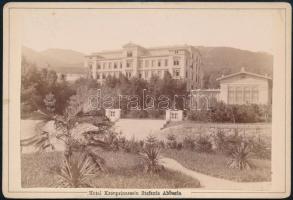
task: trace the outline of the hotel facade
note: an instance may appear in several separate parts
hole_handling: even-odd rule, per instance
[[[136,44],[128,43],[119,50],[97,52],[85,57],[85,68],[88,69],[88,76],[91,77],[101,83],[105,80],[107,76],[119,77],[121,73],[128,78],[138,77],[149,81],[152,76],[156,76],[163,78],[165,73],[169,72],[174,79],[185,80],[187,84],[187,90],[192,89],[197,89],[202,87],[203,76],[202,65],[202,59],[199,50],[194,47],[189,45],[173,46],[165,47],[145,48]]]

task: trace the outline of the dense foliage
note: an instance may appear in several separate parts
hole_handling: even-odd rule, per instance
[[[22,62],[21,99],[22,117],[25,117],[32,112],[44,107],[44,103],[43,101],[48,94],[54,95],[56,99],[55,112],[59,114],[63,113],[65,107],[67,102],[72,95],[76,94],[76,90],[82,86],[94,90],[100,90],[101,108],[122,108],[122,117],[137,118],[160,118],[164,117],[164,109],[159,110],[158,107],[172,107],[176,101],[176,108],[181,109],[183,108],[183,101],[179,99],[178,100],[174,100],[174,95],[187,95],[186,86],[186,82],[179,80],[174,80],[169,73],[166,73],[163,79],[153,75],[149,81],[136,77],[134,77],[129,79],[121,73],[119,78],[108,76],[103,84],[98,84],[96,80],[84,78],[80,78],[73,83],[66,81],[66,76],[62,75],[58,76],[55,71],[44,68],[37,68],[34,64],[27,62],[23,57]]]
[[[246,104],[244,105],[228,105],[221,102],[213,103],[213,105],[209,110],[205,109],[199,110],[190,110],[187,115],[188,119],[195,121],[204,122],[213,122],[244,123],[267,122],[271,122],[271,106],[267,105]]]
[[[27,62],[23,57],[22,62],[21,85],[21,111],[22,117],[29,114],[34,111],[44,108],[44,103],[43,101],[48,94],[52,94],[56,99],[55,109],[56,113],[61,114],[66,106],[68,98],[74,94],[74,90],[72,88],[63,76],[58,77],[57,73],[52,70],[48,70],[45,68],[41,69],[37,68],[34,64]]]

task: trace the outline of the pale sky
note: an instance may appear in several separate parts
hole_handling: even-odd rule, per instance
[[[186,44],[204,46],[226,46],[238,48],[246,50],[257,51],[273,52],[273,40],[275,39],[273,33],[273,18],[279,17],[277,11],[262,9],[264,10],[201,10],[197,9],[193,10],[84,10],[26,10],[21,13],[22,25],[22,44],[35,50],[39,51],[51,48],[71,49],[87,54],[103,50],[121,49],[121,46],[131,41],[145,47]]]

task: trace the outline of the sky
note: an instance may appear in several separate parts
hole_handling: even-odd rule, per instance
[[[130,10],[64,10],[60,9],[40,10],[32,10],[21,11],[22,45],[26,46],[35,50],[40,51],[52,48],[70,49],[87,54],[104,50],[120,49],[125,43],[132,42],[147,47],[188,44],[198,46],[225,46],[254,51],[262,51],[270,53],[273,51],[274,30],[273,19],[278,13],[275,11],[263,9],[264,10],[201,10],[197,9],[191,10],[136,10],[138,9]]]

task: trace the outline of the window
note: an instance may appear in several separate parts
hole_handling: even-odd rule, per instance
[[[152,60],[151,64],[152,68],[155,64],[155,60]]]
[[[168,72],[168,70],[164,70],[164,77]]]
[[[130,78],[132,74],[131,74],[130,70],[129,72],[126,72],[126,77],[129,78]]]
[[[122,63],[120,61],[120,68],[122,68]]]
[[[186,71],[186,79],[188,77],[188,73]]]
[[[165,66],[168,66],[168,59],[165,59]]]
[[[178,113],[171,112],[170,115],[171,119],[178,119]]]
[[[107,68],[106,67],[106,63],[103,63],[103,69]]]
[[[161,71],[160,69],[157,73],[160,78],[161,76]]]
[[[142,68],[143,66],[143,61],[141,59],[139,62],[139,67]]]
[[[254,103],[258,103],[259,93],[258,88],[255,86],[250,86],[246,85],[248,86],[228,86],[228,104],[243,104],[248,103],[246,104]]]
[[[180,58],[174,58],[173,63],[174,66],[176,66],[180,65],[180,61],[179,63]]]
[[[97,79],[100,79],[100,74],[98,72],[96,75]]]
[[[131,61],[127,61],[126,66],[128,68],[132,67],[132,62]]]
[[[132,57],[133,55],[131,51],[128,51],[127,53],[127,57]]]
[[[228,103],[230,104],[234,104],[235,94],[235,90],[233,86],[228,86]]]
[[[175,50],[175,54],[178,54],[180,52],[177,50]]]
[[[180,69],[176,69],[173,71],[173,74],[177,79],[180,75]]]
[[[145,67],[148,67],[149,65],[149,61],[147,60],[145,60]]]
[[[148,71],[145,71],[145,78],[148,78],[149,74],[148,75]]]
[[[139,74],[139,78],[142,78],[142,74],[140,72]]]
[[[115,117],[115,111],[110,111],[110,117]]]
[[[103,73],[102,75],[102,79],[105,79],[105,74]]]
[[[97,66],[97,69],[101,69],[101,67],[99,63]]]
[[[257,87],[253,87],[252,90],[252,103],[258,103],[259,93],[258,88]]]
[[[251,91],[249,87],[244,87],[244,103],[248,103],[247,104],[251,103]]]
[[[117,63],[114,63],[114,69],[117,69]]]
[[[110,70],[112,67],[112,63],[110,62],[108,64]]]
[[[243,88],[239,86],[237,87],[236,88],[236,97],[235,101],[237,101],[234,103],[238,104],[242,104],[243,102]]]
[[[160,68],[161,64],[161,61],[159,59],[158,61],[158,65]]]

